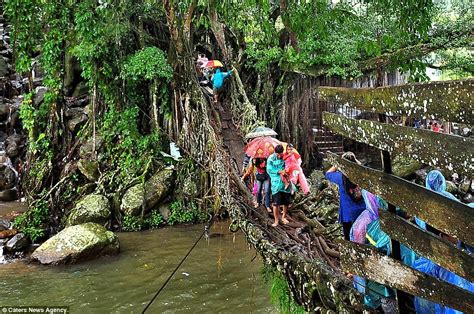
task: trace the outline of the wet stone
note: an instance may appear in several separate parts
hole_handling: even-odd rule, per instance
[[[18,156],[20,152],[20,149],[18,144],[14,142],[8,145],[7,144],[6,151],[7,155],[11,158],[14,158]]]
[[[1,104],[0,105],[0,118],[1,120],[5,120],[8,117],[9,111],[10,110],[8,104],[3,103]]]
[[[7,189],[9,190],[0,191],[0,201],[6,202],[13,201],[18,199],[18,194],[16,189]]]
[[[48,90],[47,88],[43,86],[40,86],[35,89],[34,103],[37,105],[41,103],[44,99],[45,95]]]
[[[8,230],[10,228],[11,224],[9,220],[2,218],[0,218],[0,231]]]
[[[5,246],[8,251],[12,252],[19,251],[27,247],[29,243],[29,241],[27,237],[22,233],[18,233],[12,238],[7,242]]]

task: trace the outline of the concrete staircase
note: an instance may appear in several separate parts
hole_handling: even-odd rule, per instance
[[[316,148],[320,154],[325,155],[327,151],[329,151],[338,154],[342,154],[344,150],[343,149],[343,142],[330,132],[323,129],[313,128],[314,140],[314,144]]]

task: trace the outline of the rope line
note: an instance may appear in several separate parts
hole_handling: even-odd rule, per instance
[[[190,254],[197,245],[202,238],[208,231],[211,226],[212,226],[215,216],[213,216],[208,225],[206,225],[203,231],[199,237],[187,253],[183,258],[160,288],[155,294],[144,309],[143,308],[142,314],[144,314],[151,305],[162,291],[169,282],[174,275]]]

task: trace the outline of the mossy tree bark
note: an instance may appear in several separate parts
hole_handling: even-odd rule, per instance
[[[180,11],[182,7],[174,0],[165,0],[163,3],[170,35],[170,48],[169,55],[174,69],[173,86],[173,121],[172,136],[178,143],[208,174],[207,193],[214,196],[214,201],[211,205],[216,211],[223,207],[230,207],[231,199],[230,179],[228,175],[229,167],[229,159],[221,146],[221,142],[210,122],[210,107],[198,84],[193,55],[193,47],[191,41],[191,23],[195,7],[195,1],[191,2],[184,11]]]

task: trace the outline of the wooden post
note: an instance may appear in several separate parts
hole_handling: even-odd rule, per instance
[[[400,313],[405,313],[409,312],[409,308],[407,306],[408,295],[404,292],[399,290],[395,290],[396,300],[397,298],[398,309]],[[389,152],[385,150],[381,150],[381,155],[382,161],[383,171],[388,174],[392,174],[391,156]],[[391,237],[391,257],[401,262],[401,254],[400,243]],[[388,211],[396,215],[396,207],[392,203],[388,203]],[[386,124],[387,118],[385,114],[379,114],[379,121]]]

